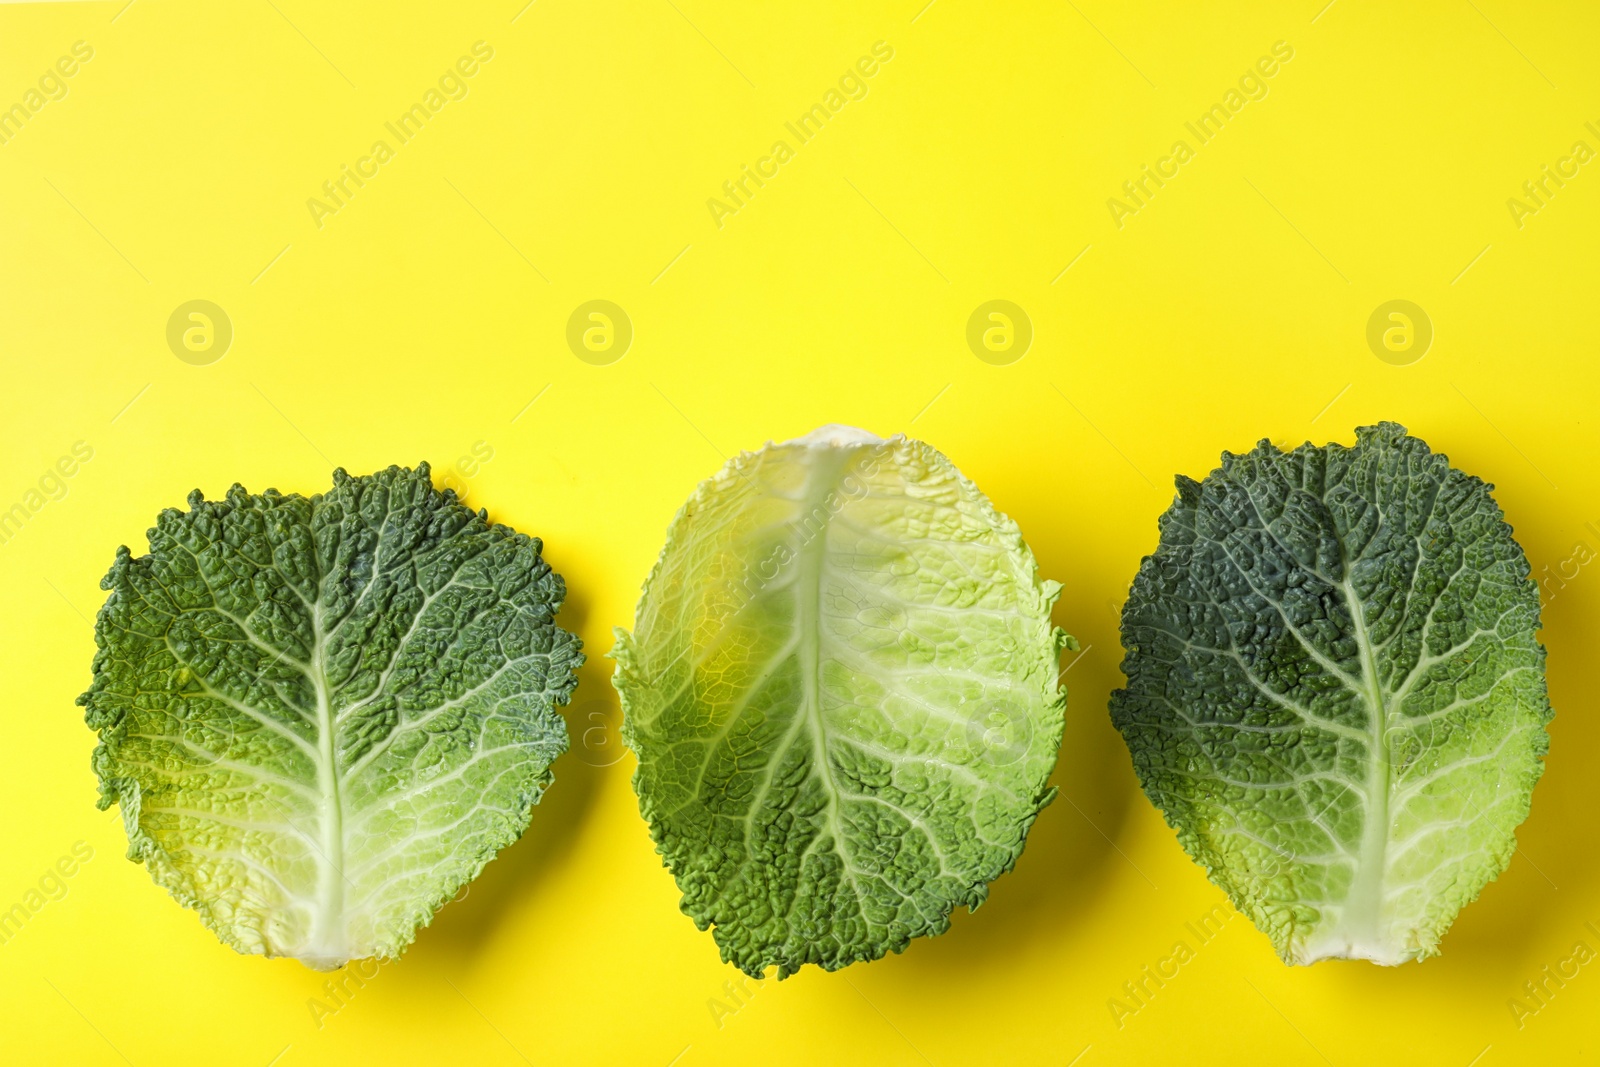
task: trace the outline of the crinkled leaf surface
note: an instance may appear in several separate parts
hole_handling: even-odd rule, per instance
[[[1507,866],[1548,746],[1544,651],[1536,638],[1540,605],[1525,557],[1485,483],[1458,470],[1398,425],[1361,428],[1355,447],[1306,445],[1284,454],[1265,441],[1247,455],[1230,455],[1202,484],[1180,477],[1176,502],[1160,521],[1160,547],[1142,563],[1122,616],[1127,687],[1114,693],[1110,707],[1144,789],[1176,829],[1183,845],[1292,964],[1346,956],[1390,964],[1431,956],[1456,914]]]
[[[124,546],[101,586],[111,594],[97,617],[93,687],[79,699],[100,739],[92,760],[101,782],[101,808],[120,803],[133,858],[239,952],[295,957],[322,969],[355,958],[396,956],[443,903],[524,830],[568,737],[555,705],[567,702],[582,658],[579,641],[553,624],[566,589],[542,558],[540,541],[495,524],[433,488],[426,465],[355,478],[336,470],[332,491],[309,498],[233,487],[221,502],[190,494],[188,511],[164,510],[149,535],[151,554],[135,559]]]
[[[900,437],[884,442],[859,430],[827,426],[806,438],[742,455],[699,488],[678,515],[639,604],[634,635],[618,630],[616,683],[624,705],[624,739],[639,758],[635,787],[655,841],[683,894],[682,907],[702,929],[712,925],[724,958],[754,976],[775,965],[783,977],[812,962],[830,970],[902,950],[914,936],[944,932],[953,907],[980,905],[991,880],[1013,867],[1035,816],[1055,793],[1046,786],[1062,736],[1064,700],[1056,681],[1062,635],[1048,620],[1060,586],[1042,580],[1016,526],[932,447]]]

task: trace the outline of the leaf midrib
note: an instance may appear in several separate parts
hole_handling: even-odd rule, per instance
[[[309,675],[316,694],[318,742],[317,770],[319,799],[319,822],[322,845],[319,850],[317,899],[318,908],[313,925],[312,940],[319,954],[332,959],[344,957],[345,932],[343,928],[344,896],[344,878],[343,801],[337,759],[337,730],[326,673],[326,632],[323,624],[322,605],[319,597],[312,610],[313,646]]]
[[[1389,831],[1389,804],[1392,782],[1388,743],[1390,716],[1379,677],[1376,651],[1366,625],[1363,605],[1346,573],[1339,586],[1352,622],[1352,631],[1360,659],[1364,697],[1368,705],[1367,803],[1357,865],[1341,920],[1349,937],[1371,943],[1378,942]]]
[[[833,513],[826,503],[850,450],[830,447],[813,454],[811,458],[812,473],[807,480],[807,490],[801,502],[803,517],[822,511],[825,517],[819,530],[799,546],[797,571],[794,591],[802,697],[805,719],[813,737],[815,770],[827,795],[825,807],[828,833],[841,860],[844,877],[850,882],[858,907],[862,898],[855,882],[853,862],[847,852],[839,818],[842,795],[832,771],[821,707],[822,631],[822,575],[825,568],[827,544]]]

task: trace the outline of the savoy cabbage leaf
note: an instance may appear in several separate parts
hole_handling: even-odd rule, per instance
[[[1141,565],[1122,615],[1127,687],[1112,694],[1111,717],[1125,739],[1142,785],[1192,856],[1271,940],[1283,960],[1301,965],[1326,958],[1363,958],[1390,965],[1431,956],[1456,914],[1508,865],[1548,748],[1544,650],[1538,641],[1539,601],[1526,558],[1485,483],[1454,468],[1397,424],[1358,429],[1355,447],[1305,445],[1285,454],[1265,441],[1247,455],[1230,455],[1201,483],[1179,477],[1177,500],[1160,521],[1160,546]]]
[[[331,968],[353,958],[397,956],[438,909],[524,830],[568,736],[555,706],[569,700],[582,644],[552,621],[565,595],[564,583],[541,558],[541,544],[457,503],[452,492],[435,490],[424,464],[355,478],[338,469],[332,490],[312,497],[232,488],[220,502],[191,493],[188,512],[166,509],[149,532],[150,554],[135,559],[124,546],[101,586],[111,594],[98,615],[92,687],[78,700],[101,739],[93,755],[103,807],[120,804],[133,858],[234,949]]]
[[[953,908],[983,903],[989,882],[1014,866],[1033,820],[1055,792],[1045,784],[1057,760],[1066,698],[1058,686],[1058,651],[1071,640],[1049,622],[1060,585],[1042,580],[1017,527],[934,448],[900,436],[888,441],[845,427],[826,427],[804,438],[739,456],[698,488],[679,513],[641,596],[633,635],[617,630],[615,682],[624,706],[624,739],[639,759],[634,785],[657,847],[682,892],[682,907],[702,930],[711,925],[724,958],[755,977],[774,965],[782,978],[813,962],[829,970],[903,950],[913,937],[945,932]]]

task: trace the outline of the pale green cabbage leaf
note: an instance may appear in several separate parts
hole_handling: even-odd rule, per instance
[[[149,533],[150,554],[135,559],[123,546],[102,585],[111,594],[97,617],[93,686],[78,700],[101,740],[93,755],[103,808],[118,802],[130,841],[129,855],[239,952],[294,957],[322,970],[355,958],[397,956],[423,924],[525,828],[568,736],[555,705],[567,703],[582,659],[580,641],[553,624],[566,587],[541,557],[541,544],[455,502],[454,493],[436,491],[424,464],[355,478],[336,470],[332,491],[311,497],[232,488],[221,502],[190,494],[188,511],[164,510]]]
[[[903,950],[913,937],[945,932],[953,908],[983,903],[989,882],[1014,866],[1032,822],[1056,792],[1047,786],[1062,735],[1065,697],[1058,687],[1058,652],[1069,639],[1049,622],[1059,585],[1042,580],[1017,527],[931,446],[901,436],[884,442],[863,431],[827,426],[807,437],[740,456],[699,487],[679,513],[640,600],[634,634],[617,631],[615,682],[624,706],[624,739],[639,759],[634,784],[655,842],[682,892],[682,908],[702,929],[712,926],[724,959],[755,976],[775,965],[781,978],[812,962],[829,970]]]
[[[1143,561],[1123,613],[1126,686],[1111,697],[1111,717],[1127,742],[1139,780],[1193,857],[1270,939],[1284,961],[1301,965],[1326,958],[1362,958],[1389,965],[1433,955],[1456,914],[1508,865],[1548,748],[1544,650],[1538,641],[1539,601],[1526,558],[1485,483],[1458,470],[1399,425],[1386,423],[1357,430],[1357,445],[1302,446],[1286,454],[1265,441],[1247,455],[1230,455],[1201,483],[1179,477],[1177,500],[1160,521],[1160,547]]]

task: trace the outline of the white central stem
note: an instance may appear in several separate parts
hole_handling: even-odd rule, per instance
[[[1364,616],[1364,609],[1347,575],[1341,585],[1361,659],[1362,676],[1369,716],[1368,763],[1365,816],[1357,863],[1340,926],[1352,952],[1368,958],[1386,956],[1392,951],[1383,945],[1382,917],[1388,841],[1391,774],[1388,734],[1389,716],[1378,674],[1378,665]]]
[[[316,913],[311,937],[314,954],[341,963],[347,957],[343,917],[344,905],[344,847],[335,726],[325,668],[325,636],[321,607],[318,603],[313,612],[314,642],[311,677],[316,693],[318,733],[318,758],[319,824],[321,832]]]

